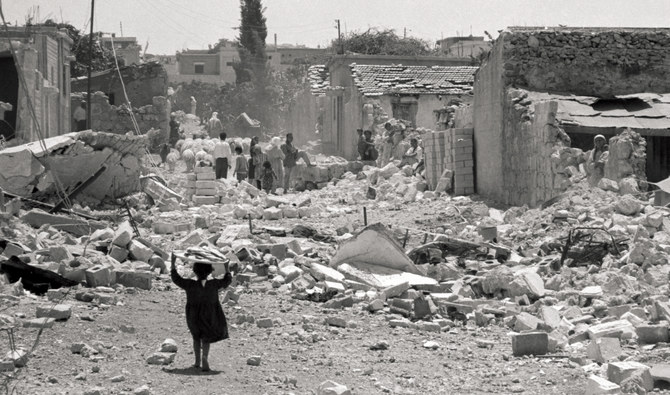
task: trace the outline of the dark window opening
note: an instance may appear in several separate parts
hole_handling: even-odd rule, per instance
[[[194,67],[194,73],[197,74],[203,74],[204,72],[204,64],[195,64]]]
[[[416,127],[416,116],[418,108],[418,103],[392,103],[392,110],[393,118],[408,121],[411,123],[412,127]]]
[[[234,64],[234,62],[227,62],[226,65],[230,67],[232,67]]]
[[[12,105],[12,110],[4,112],[4,119],[0,119],[0,133],[4,138],[8,140],[15,137],[18,98],[19,80],[17,71],[12,57],[2,54],[0,58],[0,74],[3,78],[0,78],[0,101],[7,103]]]

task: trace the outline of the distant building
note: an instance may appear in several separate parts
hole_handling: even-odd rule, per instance
[[[469,57],[476,57],[491,50],[491,41],[484,41],[484,37],[480,36],[466,36],[462,37],[458,36],[456,37],[449,37],[437,41],[437,43],[440,53],[448,57],[460,58]]]
[[[205,50],[185,50],[176,54],[176,74],[169,74],[170,83],[187,83],[195,80],[219,85],[223,85],[227,83],[235,84],[236,80],[236,75],[233,66],[234,63],[239,61],[238,51],[236,43],[230,40],[222,39],[213,49]],[[275,69],[279,69],[280,61],[280,54],[273,49],[269,48],[266,51],[268,60],[268,64]]]
[[[119,71],[122,76],[126,92],[133,108],[152,104],[154,96],[167,96],[168,79],[164,66],[156,62],[120,66],[119,70],[111,69],[92,73],[91,80],[91,92],[103,92],[108,98],[110,105],[119,105],[125,103],[125,96],[119,76]],[[88,80],[86,76],[72,79],[72,92],[87,92]]]
[[[370,129],[374,111],[381,111],[391,117],[408,121],[415,127],[438,129],[442,115],[441,111],[452,100],[468,103],[472,102],[472,87],[477,67],[470,66],[470,60],[439,57],[423,57],[368,55],[339,55],[333,57],[327,65],[310,66],[308,91],[297,99],[298,105],[291,107],[290,126],[296,135],[305,135],[318,130],[325,152],[340,155],[348,159],[355,159],[357,155],[356,146],[357,138],[356,129]]]
[[[324,64],[333,53],[328,49],[322,48],[311,48],[303,47],[285,46],[279,45],[276,50],[280,55],[280,69],[284,71],[294,65],[309,65]]]
[[[28,104],[28,97],[32,104],[42,137],[47,138],[70,132],[70,62],[75,61],[71,54],[72,40],[66,31],[50,26],[26,26],[24,27],[8,27],[8,32],[3,29],[0,33],[0,101],[11,105],[12,109],[4,112],[4,120],[0,121],[0,133],[7,139],[15,138],[27,142],[39,140],[39,135]],[[10,49],[9,40],[13,41],[13,46],[17,53],[17,58],[26,86],[22,86],[16,66]]]
[[[117,56],[123,59],[124,65],[128,66],[134,64],[140,64],[141,62],[140,58],[141,46],[137,42],[136,37],[115,37],[113,34],[112,37],[101,37],[100,40],[102,46],[107,49],[112,50],[112,43],[113,41],[115,51]]]

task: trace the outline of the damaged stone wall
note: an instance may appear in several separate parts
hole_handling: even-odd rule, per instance
[[[525,88],[531,90],[555,92],[567,92],[579,95],[606,97],[642,92],[666,93],[670,91],[670,70],[667,65],[670,60],[670,29],[624,29],[602,28],[552,28],[547,30],[536,28],[513,28],[503,32],[497,40],[496,46],[504,46],[504,75],[505,85]]]
[[[0,188],[11,193],[40,200],[55,202],[59,200],[56,191],[56,178],[67,193],[71,193],[78,185],[91,177],[104,165],[106,169],[98,178],[80,192],[74,200],[84,205],[95,206],[105,199],[113,199],[125,196],[140,190],[141,157],[145,155],[148,142],[151,136],[133,136],[86,131],[77,133],[71,133],[53,138],[45,139],[46,151],[38,144],[34,143],[8,148],[0,152],[0,168],[12,170],[0,173]]]
[[[579,163],[582,157],[582,150],[570,148],[570,140],[566,133],[556,126],[555,118],[558,107],[557,103],[550,101],[534,103],[527,97],[527,93],[523,90],[509,89],[504,104],[504,125],[502,137],[503,144],[502,151],[502,187],[503,191],[502,200],[505,204],[520,205],[529,204],[532,208],[558,195],[567,189],[571,184],[570,177],[577,176]]]
[[[146,64],[125,66],[119,69],[125,85],[125,89],[132,106],[136,107],[140,107],[152,104],[155,96],[167,96],[168,81],[167,73],[162,65],[156,62],[144,63]],[[91,78],[91,91],[94,92],[100,91],[109,96],[113,96],[112,104],[118,105],[125,102],[125,96],[122,84],[119,78],[119,74],[115,68],[104,72],[98,73]],[[87,92],[87,87],[88,81],[86,77],[81,77],[72,80],[71,92]]]
[[[128,107],[124,105],[117,106],[109,104],[107,96],[102,92],[95,92],[92,97],[91,111],[92,123],[92,130],[117,134],[123,134],[135,131]],[[169,116],[171,109],[170,103],[164,96],[155,96],[153,100],[152,104],[132,109],[136,121],[139,127],[141,133],[145,133],[152,129],[161,131],[157,142],[152,142],[152,149],[161,142],[167,142],[167,138],[169,133]],[[84,96],[79,93],[70,95],[72,103],[71,108],[76,109],[81,102]]]
[[[598,184],[601,188],[614,191],[623,194],[635,194],[647,189],[646,176],[646,140],[639,134],[629,129],[609,139],[609,150],[607,160],[604,167],[604,179]]]

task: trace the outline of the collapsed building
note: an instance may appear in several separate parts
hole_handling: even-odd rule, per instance
[[[64,193],[74,201],[84,204],[96,205],[101,201],[119,198],[140,190],[141,160],[146,154],[150,135],[138,136],[84,131],[45,139],[41,142],[35,142],[3,149],[0,153],[0,190],[22,197],[30,197],[57,203],[64,198],[60,193]]]
[[[646,173],[651,181],[659,181],[670,176],[666,139],[670,136],[667,97],[670,87],[667,64],[670,51],[670,29],[644,29],[512,27],[502,32],[496,41],[489,56],[477,73],[475,80],[472,113],[474,133],[475,181],[477,193],[511,205],[536,205],[549,200],[564,191],[569,184],[569,172],[566,167],[578,165],[574,148],[591,149],[594,134],[603,134],[609,138],[627,128],[643,136],[647,147]]]
[[[39,137],[38,127],[43,137],[57,136],[70,129],[71,120],[70,113],[70,63],[75,59],[71,54],[73,41],[64,29],[47,26],[26,26],[24,27],[8,27],[0,32],[0,103],[5,103],[3,116],[0,120],[0,133],[6,140],[15,139],[22,142],[36,141]],[[16,54],[16,62],[12,51],[12,47]],[[28,100],[32,103],[33,115]],[[21,79],[17,65],[20,69]]]
[[[303,136],[313,136],[318,129],[324,153],[340,155],[347,159],[356,159],[357,129],[370,129],[377,124],[391,118],[404,120],[416,128],[446,128],[445,109],[453,99],[464,104],[472,102],[472,85],[477,67],[471,65],[471,59],[456,58],[359,55],[344,55],[334,57],[325,65],[310,66],[308,79],[309,85],[293,106],[289,118],[298,143],[306,142]]]

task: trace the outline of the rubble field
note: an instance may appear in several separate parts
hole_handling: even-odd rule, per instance
[[[351,394],[527,393],[532,394],[666,393],[670,390],[668,281],[670,242],[670,212],[653,204],[653,193],[622,195],[577,182],[562,195],[537,208],[500,206],[475,196],[459,197],[428,191],[424,181],[392,163],[381,169],[360,163],[352,165],[319,157],[315,170],[300,169],[305,180],[317,173],[319,189],[269,196],[246,182],[202,179],[179,158],[157,172],[168,182],[142,179],[144,192],[126,198],[132,222],[123,210],[82,210],[99,220],[49,214],[24,202],[7,201],[0,217],[0,268],[5,274],[0,291],[4,385],[21,393],[150,394],[176,393]],[[183,257],[199,248],[225,254],[235,275],[231,286],[220,294],[231,338],[212,345],[209,373],[192,368],[193,354],[184,314],[185,293],[169,280],[171,251]],[[192,276],[188,259],[179,259],[177,270],[185,277]],[[198,205],[184,197],[191,193],[208,199],[193,199]]]

